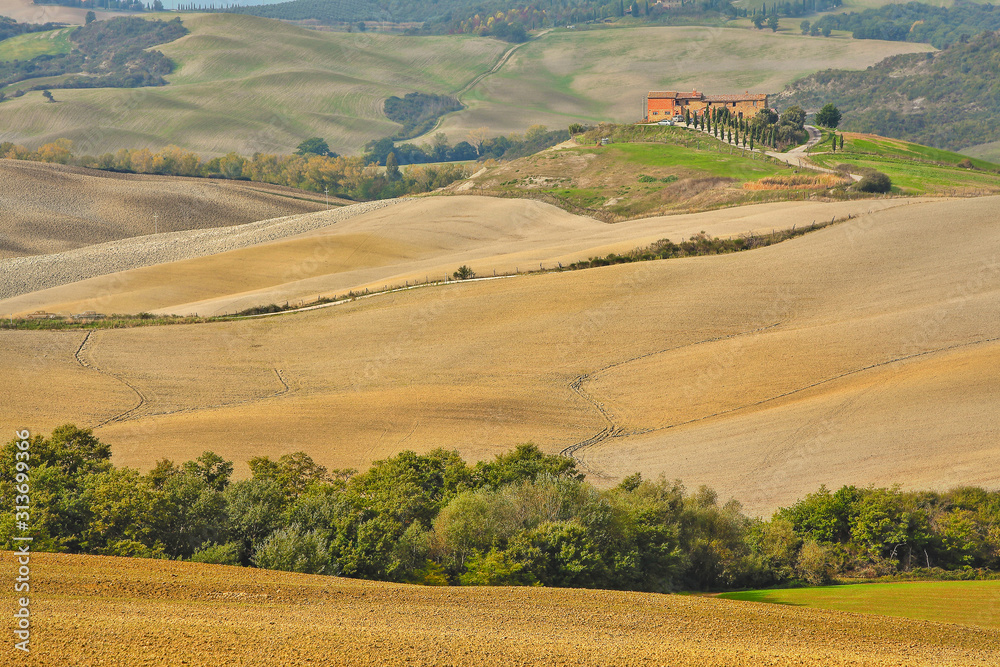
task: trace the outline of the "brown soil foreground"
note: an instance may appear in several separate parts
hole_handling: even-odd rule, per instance
[[[498,665],[648,665],[743,667],[752,665],[885,666],[996,665],[1000,659],[1000,632],[973,627],[710,598],[603,591],[527,588],[441,588],[391,584],[199,564],[89,556],[34,554],[32,558],[32,651],[29,659],[13,655],[12,646],[3,647],[3,664],[42,665]],[[3,553],[3,567],[13,567],[13,554]]]

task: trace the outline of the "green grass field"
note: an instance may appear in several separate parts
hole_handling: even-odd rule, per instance
[[[972,157],[989,161],[1000,164],[1000,141],[973,146],[962,150],[962,154]]]
[[[828,141],[821,143],[810,150],[810,159],[818,165],[833,168],[840,164],[844,164],[881,171],[889,175],[895,188],[906,194],[946,195],[951,194],[975,194],[1000,191],[1000,165],[957,153],[894,139],[862,134],[844,133],[845,142],[844,150],[830,153]]]
[[[864,584],[773,590],[760,590],[721,594],[728,599],[811,607],[824,609],[891,616],[1000,629],[1000,581],[933,581],[929,582],[907,582],[876,584]]]
[[[483,192],[500,196],[537,197],[571,211],[612,222],[674,212],[690,212],[748,204],[804,198],[850,182],[845,178],[816,173],[797,175],[787,165],[725,144],[708,135],[678,127],[618,126],[609,130],[614,142],[604,146],[595,146],[592,137],[605,131],[594,130],[572,144],[488,168],[472,181]]]
[[[19,35],[0,42],[0,61],[28,60],[41,55],[54,55],[71,52],[72,46],[69,36],[73,29],[59,29],[50,31]]]

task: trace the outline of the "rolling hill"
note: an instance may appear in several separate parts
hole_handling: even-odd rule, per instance
[[[564,127],[573,122],[632,122],[642,117],[642,99],[648,90],[698,90],[715,94],[738,93],[751,90],[773,93],[795,80],[836,64],[843,69],[863,69],[893,54],[932,51],[928,45],[892,42],[814,39],[806,36],[735,28],[681,27],[643,27],[637,28],[586,31],[556,30],[519,48],[499,72],[483,80],[462,97],[469,109],[446,117],[439,128],[453,139],[462,139],[469,130],[484,125],[499,133],[520,132],[536,122],[551,127]]]
[[[0,160],[0,258],[61,252],[90,245],[160,232],[221,227],[320,210],[325,207],[323,197],[293,189],[257,183],[125,174],[18,160]],[[334,198],[333,205],[346,203]]]
[[[96,297],[115,308],[179,310],[175,302],[211,312],[318,292],[324,287],[392,284],[469,264],[477,273],[623,250],[659,238],[799,225],[852,213],[859,217],[769,248],[729,255],[649,262],[408,290],[303,313],[209,324],[84,331],[1,331],[3,372],[27,389],[4,397],[4,413],[41,430],[70,421],[91,426],[114,448],[117,463],[147,468],[160,457],[187,460],[210,448],[241,464],[252,456],[304,450],[325,466],[358,468],[403,449],[455,448],[473,461],[531,439],[549,452],[570,451],[607,484],[636,471],[710,485],[764,513],[819,487],[874,483],[938,489],[961,484],[991,484],[998,457],[992,373],[1000,357],[996,311],[1000,288],[995,256],[997,198],[783,203],[606,226],[538,203],[468,197],[401,202],[306,234],[244,251],[153,267],[26,295],[0,303],[0,311],[83,307]]]
[[[839,68],[830,68],[794,82],[777,97],[782,105],[798,104],[813,112],[826,103],[834,103],[844,114],[840,127],[850,131],[872,133],[921,143],[944,149],[959,150],[996,142],[1000,136],[996,125],[1000,110],[995,82],[1000,71],[1000,33],[984,33],[935,54],[908,54],[890,58],[865,71],[846,71]]]
[[[181,18],[192,34],[157,48],[178,65],[165,87],[60,91],[57,104],[46,104],[38,91],[0,103],[0,121],[6,129],[3,139],[33,146],[62,137],[73,139],[83,152],[98,153],[125,148],[159,149],[170,143],[208,155],[263,152],[289,153],[304,138],[322,135],[339,154],[357,153],[368,140],[394,135],[401,126],[386,119],[381,108],[386,97],[414,92],[451,95],[474,84],[462,98],[469,108],[446,117],[440,127],[455,143],[466,139],[469,129],[487,125],[493,133],[523,132],[536,122],[558,129],[576,121],[635,120],[645,91],[666,87],[697,88],[715,92],[740,92],[748,88],[777,91],[788,82],[826,67],[863,68],[893,54],[928,50],[927,45],[872,41],[814,40],[807,37],[736,29],[694,28],[640,28],[586,32],[556,31],[519,47],[496,73],[477,80],[494,68],[511,45],[493,39],[461,36],[408,37],[381,33],[336,33],[307,30],[276,21],[232,14],[186,15]],[[623,73],[619,58],[629,63]]]
[[[109,665],[216,664],[250,665],[265,662],[289,665],[458,665],[607,664],[724,666],[775,665],[990,665],[1000,656],[1000,636],[995,630],[841,612],[700,597],[563,589],[483,587],[424,587],[171,561],[32,553],[33,573],[47,584],[32,597],[31,613],[45,619],[45,626],[32,634],[32,659],[41,664],[82,659]]]
[[[5,126],[5,140],[35,145],[63,137],[73,140],[84,152],[97,153],[125,148],[161,148],[171,143],[205,154],[289,153],[305,138],[322,135],[336,152],[355,152],[368,140],[394,134],[400,127],[383,116],[382,103],[386,97],[412,92],[449,93],[491,66],[505,48],[502,43],[482,38],[448,37],[409,38],[382,34],[325,33],[295,27],[281,22],[236,15],[183,15],[183,21],[192,34],[157,48],[177,64],[166,88],[69,90],[59,92],[57,104],[45,104],[37,92],[0,104],[0,120]]]

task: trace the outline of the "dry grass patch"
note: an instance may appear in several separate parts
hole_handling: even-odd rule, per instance
[[[755,181],[742,183],[745,190],[811,190],[819,188],[829,188],[847,185],[851,183],[851,179],[842,177],[832,174],[792,174],[766,177]]]

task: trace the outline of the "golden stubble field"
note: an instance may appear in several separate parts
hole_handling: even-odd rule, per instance
[[[312,231],[237,250],[114,273],[1,300],[0,313],[29,313],[39,309],[68,314],[84,311],[216,315],[235,312],[257,305],[314,300],[320,295],[329,296],[444,279],[465,263],[482,276],[548,268],[614,252],[626,252],[667,237],[677,242],[703,231],[720,237],[830,220],[908,204],[905,200],[862,201],[830,203],[806,202],[776,203],[687,215],[660,216],[610,225],[587,217],[578,216],[536,201],[459,195],[413,199],[337,222],[338,212],[310,214],[320,225],[325,214],[330,222]]]
[[[321,210],[325,205],[323,197],[290,188],[257,183],[114,173],[52,164],[3,159],[0,163],[0,258],[60,252],[79,247],[153,233],[227,226]],[[344,203],[334,198],[334,204]]]
[[[32,598],[32,655],[18,664],[33,665],[262,665],[655,665],[739,667],[754,665],[885,666],[995,665],[1000,656],[1000,632],[983,628],[702,597],[564,589],[483,587],[422,587],[191,563],[72,555],[32,554],[33,575],[40,589]],[[14,556],[4,551],[2,563],[10,567]]]
[[[3,395],[3,429],[47,430],[67,421],[91,427],[112,445],[117,463],[146,469],[163,456],[182,462],[211,449],[237,462],[237,475],[247,475],[246,459],[304,450],[325,466],[359,468],[404,449],[456,448],[468,459],[484,458],[529,440],[550,452],[574,451],[600,484],[633,472],[681,478],[690,485],[707,483],[764,514],[825,484],[901,484],[909,488],[945,488],[961,484],[995,485],[1000,456],[996,369],[1000,360],[1000,262],[995,197],[968,200],[907,202],[772,247],[733,255],[661,261],[418,289],[309,312],[225,323],[78,332],[0,332],[0,370],[17,390]],[[777,229],[804,222],[793,208],[770,216]]]

